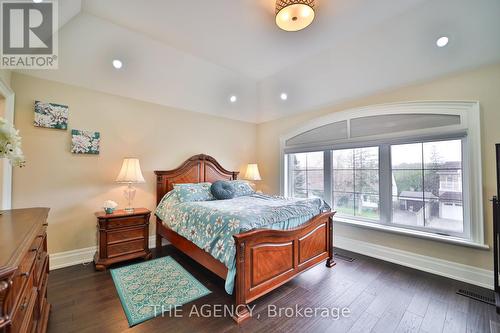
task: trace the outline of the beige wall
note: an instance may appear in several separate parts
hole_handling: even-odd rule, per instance
[[[13,207],[47,206],[51,208],[48,233],[49,249],[52,253],[89,247],[96,245],[94,212],[99,210],[105,199],[115,200],[122,206],[127,204],[122,195],[123,186],[113,183],[120,169],[123,156],[134,156],[139,158],[146,183],[138,185],[134,206],[153,209],[155,205],[155,181],[153,171],[159,169],[168,170],[176,167],[193,154],[204,153],[212,155],[227,169],[243,171],[245,164],[255,160],[256,125],[184,111],[93,91],[68,85],[38,79],[14,73],[12,77],[12,87],[16,94],[15,123],[23,138],[22,144],[27,161],[26,167],[14,170]],[[35,99],[69,105],[69,131],[33,127],[33,106]],[[70,154],[70,128],[101,131],[101,154],[96,156]]]
[[[257,128],[257,149],[259,166],[263,180],[261,187],[266,192],[279,193],[279,137],[302,125],[310,119],[330,113],[357,107],[390,102],[424,100],[468,100],[479,101],[481,105],[483,184],[485,229],[486,242],[492,245],[492,214],[488,199],[495,194],[496,186],[494,144],[500,142],[500,63],[422,84],[414,85],[329,107],[261,124]],[[338,223],[335,230],[337,235],[430,256],[488,269],[492,269],[492,252],[468,248],[426,240],[419,239],[349,226]]]

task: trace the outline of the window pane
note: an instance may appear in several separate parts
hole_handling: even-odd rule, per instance
[[[365,218],[374,219],[378,220],[380,218],[379,213],[379,195],[359,194],[355,194],[355,215]]]
[[[324,183],[323,160],[324,152],[313,152],[309,153],[289,154],[289,171],[289,178],[287,179],[288,193],[291,197],[301,198],[314,197],[324,197]]]
[[[395,170],[392,172],[393,178],[393,187],[392,191],[393,195],[400,195],[404,192],[420,192],[420,197],[422,197],[423,178],[422,174],[422,170]],[[412,193],[411,196],[416,194]],[[408,193],[403,194],[408,195]]]
[[[333,195],[333,209],[340,215],[346,215],[353,216],[354,214],[354,194],[350,193],[334,192]]]
[[[333,150],[332,152],[333,162],[332,167],[333,165],[333,169],[352,169],[353,167],[353,149],[344,149],[340,150]]]
[[[426,219],[426,227],[443,230],[444,231],[459,232],[463,232],[463,205],[461,200],[445,199],[447,200],[440,199],[438,200],[432,200],[431,207]]]
[[[422,143],[414,143],[416,144],[411,144],[395,145],[391,146],[391,157],[392,169],[422,169]]]
[[[303,171],[293,171],[292,174],[293,183],[292,183],[294,191],[306,191],[307,188],[306,183],[306,172],[305,170]]]
[[[310,169],[318,169],[322,170],[323,168],[323,162],[324,154],[321,150],[321,152],[314,152],[305,154],[307,158],[307,168]]]
[[[354,163],[356,169],[379,169],[378,163],[379,157],[379,147],[369,147],[367,148],[360,148],[354,149]]]
[[[306,153],[299,153],[297,154],[292,154],[291,157],[291,163],[290,167],[295,170],[305,170],[307,165]]]
[[[424,169],[461,169],[462,151],[462,144],[461,140],[448,140],[450,141],[427,142],[423,144]]]
[[[391,146],[391,163],[393,167],[393,223],[407,225],[444,232],[453,232],[460,233],[464,231],[463,218],[462,169],[462,140],[449,140],[445,141],[428,142],[405,145],[399,145]]]
[[[354,192],[354,171],[352,170],[333,170],[333,191],[336,192]]]
[[[397,224],[406,225],[417,227],[424,227],[424,220],[423,197],[405,197],[401,196],[399,197],[393,197],[393,212],[392,219],[393,223]]]
[[[370,219],[379,220],[380,216],[379,207],[380,207],[379,198],[379,147],[371,147],[336,150],[332,151],[332,179],[333,195],[333,208],[341,215],[357,216]]]
[[[307,174],[308,190],[308,197],[319,197],[323,198],[324,196],[324,185],[323,170],[308,170]]]
[[[355,192],[369,194],[379,194],[379,170],[355,170]]]

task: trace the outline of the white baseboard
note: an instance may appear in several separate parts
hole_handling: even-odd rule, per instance
[[[53,270],[70,266],[86,263],[93,261],[94,255],[96,251],[96,246],[69,251],[50,254],[50,270]],[[155,235],[149,236],[149,248],[155,248],[156,245],[155,240]],[[164,244],[166,244],[166,240],[163,240]]]
[[[335,244],[336,247],[371,257],[424,271],[431,273],[487,288],[493,290],[493,279],[494,275],[493,271],[453,262],[428,256],[421,255],[410,252],[366,242],[335,235]]]

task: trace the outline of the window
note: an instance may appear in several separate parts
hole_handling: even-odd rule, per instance
[[[461,178],[462,170],[462,140],[449,140],[395,145],[391,145],[391,161],[393,182],[392,213],[393,223],[422,228],[441,230],[445,232],[460,233],[464,232],[462,203],[463,199]]]
[[[283,195],[302,198],[320,196],[337,211],[335,221],[367,227],[474,246],[484,247],[482,204],[481,158],[479,108],[476,102],[412,102],[377,106],[335,113],[315,120],[281,139],[284,166]]]
[[[332,173],[333,183],[332,190],[333,206],[337,210],[338,214],[348,216],[358,216],[363,218],[379,220],[379,152],[378,147],[367,147],[369,148],[345,149],[332,151]]]
[[[324,163],[324,152],[311,152],[309,153],[304,153],[290,154],[288,157],[289,192],[292,197],[301,198],[319,197],[324,198],[324,171],[323,167]]]

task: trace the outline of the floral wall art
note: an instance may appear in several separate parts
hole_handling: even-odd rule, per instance
[[[71,142],[71,152],[75,154],[92,154],[94,155],[99,154],[100,149],[99,144],[100,146],[100,133],[91,131],[82,130],[78,130],[72,129],[71,134],[72,137]]]
[[[66,130],[68,126],[68,118],[69,110],[68,106],[64,105],[43,102],[39,101],[35,101],[35,114],[34,125],[38,127],[52,128],[57,129],[61,129]]]

